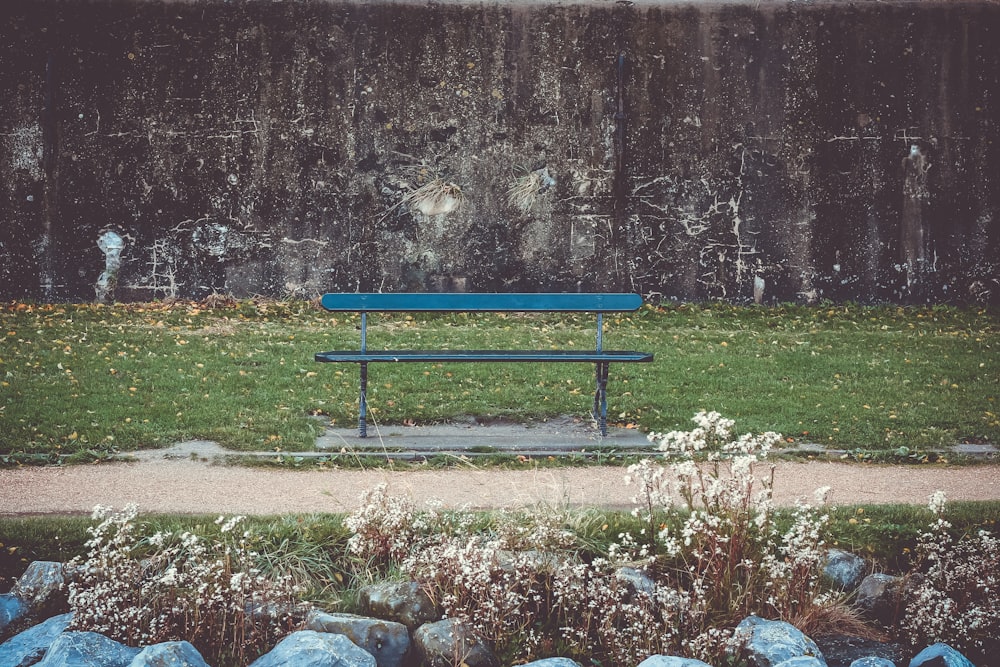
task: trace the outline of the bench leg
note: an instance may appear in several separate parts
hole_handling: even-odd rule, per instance
[[[593,416],[598,423],[602,437],[607,436],[607,393],[606,389],[607,385],[609,370],[609,364],[606,362],[598,362],[596,365],[596,388],[594,401]]]
[[[367,402],[366,393],[367,395],[368,364],[363,361],[360,365],[360,388],[359,411],[359,434],[361,438],[367,438],[367,433],[366,417],[367,409]]]

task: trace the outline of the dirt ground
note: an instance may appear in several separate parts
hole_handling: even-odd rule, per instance
[[[191,457],[171,460],[148,458],[134,462],[60,467],[30,467],[0,470],[0,516],[89,513],[96,504],[118,507],[135,502],[143,512],[246,514],[251,515],[348,511],[356,507],[361,492],[382,482],[394,493],[408,495],[419,504],[434,498],[450,508],[505,508],[536,505],[629,508],[637,487],[624,484],[624,467],[551,468],[511,471],[470,467],[441,470],[289,470],[219,465]],[[777,504],[788,505],[799,499],[811,502],[815,488],[831,486],[831,504],[925,503],[934,490],[944,490],[949,500],[1000,500],[1000,465],[990,464],[951,467],[929,466],[897,466],[815,462],[776,462],[774,491]]]

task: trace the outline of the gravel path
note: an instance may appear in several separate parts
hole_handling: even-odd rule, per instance
[[[553,468],[519,471],[468,468],[424,471],[283,470],[217,465],[189,458],[181,460],[141,460],[137,462],[46,468],[40,467],[0,470],[0,516],[89,513],[96,504],[120,507],[133,501],[144,512],[248,514],[252,515],[346,511],[354,508],[362,491],[384,482],[394,494],[409,494],[417,503],[437,498],[447,507],[491,508],[523,506],[544,503],[561,506],[629,507],[636,488],[623,483],[626,470],[619,467]],[[775,472],[775,500],[786,506],[801,498],[811,502],[813,491],[820,486],[832,486],[830,501],[835,504],[924,503],[932,492],[943,489],[949,500],[1000,500],[1000,464],[949,467],[929,466],[893,466],[815,462],[805,463],[777,462]]]

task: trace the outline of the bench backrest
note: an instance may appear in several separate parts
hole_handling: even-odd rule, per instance
[[[329,311],[374,312],[625,312],[637,310],[642,304],[642,295],[626,293],[328,293],[321,298],[321,305]]]

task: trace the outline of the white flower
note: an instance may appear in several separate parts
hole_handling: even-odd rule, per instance
[[[176,584],[178,580],[178,570],[174,567],[169,567],[161,576],[157,582],[165,586],[172,586]]]
[[[928,508],[934,515],[940,515],[944,510],[946,502],[946,495],[942,490],[937,490],[929,497]]]

